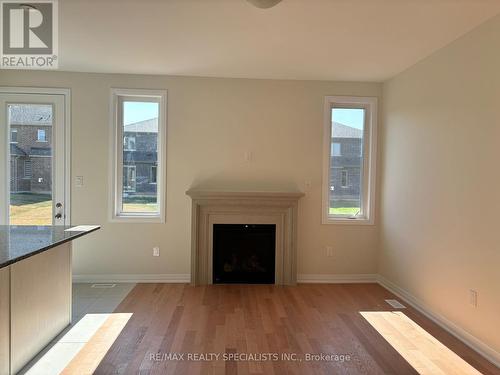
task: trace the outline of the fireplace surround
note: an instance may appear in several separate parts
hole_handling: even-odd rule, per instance
[[[191,256],[191,285],[205,285],[213,283],[213,237],[215,224],[270,224],[275,225],[275,284],[284,285],[295,285],[297,277],[296,262],[298,201],[304,194],[300,192],[234,192],[201,190],[191,189],[185,193],[192,198]]]

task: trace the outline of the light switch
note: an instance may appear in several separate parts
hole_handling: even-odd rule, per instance
[[[84,183],[84,181],[83,176],[76,176],[75,184],[77,188],[83,187]]]

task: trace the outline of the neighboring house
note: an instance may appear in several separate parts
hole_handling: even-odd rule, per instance
[[[354,205],[359,204],[361,181],[362,143],[363,131],[359,129],[335,122],[333,125],[333,134],[331,142],[331,156],[330,191],[335,193],[331,195],[331,207],[335,207],[340,205],[334,205],[332,201],[343,201]]]
[[[52,155],[51,151],[52,129],[52,107],[48,105],[19,105],[9,105],[10,145],[10,186],[11,192],[25,192],[48,193],[52,192]]]
[[[123,163],[124,167],[123,174],[123,179],[124,193],[128,195],[139,196],[155,196],[157,187],[157,163],[158,159],[157,152],[158,124],[158,118],[151,119],[125,125],[124,128]]]

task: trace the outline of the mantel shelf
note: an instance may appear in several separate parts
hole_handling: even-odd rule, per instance
[[[297,200],[306,195],[302,192],[292,191],[288,192],[284,191],[230,191],[190,189],[185,193],[193,199],[229,199],[233,198],[240,199],[274,199]]]

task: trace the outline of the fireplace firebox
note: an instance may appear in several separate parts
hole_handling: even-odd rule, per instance
[[[272,224],[213,224],[213,283],[236,283],[259,284],[275,284],[276,233],[276,225]]]

